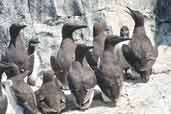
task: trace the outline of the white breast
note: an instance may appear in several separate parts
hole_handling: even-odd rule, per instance
[[[125,68],[130,67],[129,63],[127,62],[123,54],[122,49],[123,44],[124,44],[128,45],[129,41],[124,41],[122,42],[117,44],[114,48],[114,56],[117,56],[118,58],[119,63],[120,63],[122,68]]]

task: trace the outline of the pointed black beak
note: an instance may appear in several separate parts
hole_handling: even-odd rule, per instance
[[[93,46],[88,46],[87,49],[89,50],[95,47]]]
[[[78,29],[87,28],[87,26],[85,25],[75,25],[71,27],[72,31],[74,31]]]
[[[22,25],[18,28],[22,29],[26,27],[26,25]]]
[[[28,26],[25,25],[22,25],[21,27],[22,29]]]
[[[37,38],[33,39],[32,39],[28,42],[36,44],[40,43],[39,39]]]
[[[135,16],[134,10],[133,10],[127,6],[127,8],[129,11],[129,13],[126,9],[126,11],[130,16],[131,14],[131,16],[134,20]]]
[[[68,38],[66,37],[71,38],[72,38],[72,34],[75,30],[84,28],[88,28],[87,27],[86,25],[80,25],[70,24],[66,23],[68,24],[64,24],[62,30],[62,37],[64,38]]]
[[[34,42],[36,43],[40,43],[40,41],[38,40],[36,41]]]
[[[129,40],[133,40],[129,38],[123,38],[125,39],[121,38],[113,38],[112,42],[114,46],[115,45],[118,43]]]
[[[68,30],[72,31],[83,28],[87,28],[87,26],[86,25],[82,25],[70,24],[66,23],[68,24],[64,24],[63,27],[64,31]]]

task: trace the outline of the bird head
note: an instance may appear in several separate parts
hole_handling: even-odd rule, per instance
[[[133,19],[135,23],[135,26],[144,26],[144,16],[141,12],[136,10],[132,10],[131,8],[127,7],[127,8],[129,11],[130,12],[126,11]]]
[[[17,23],[11,25],[9,30],[11,38],[11,41],[14,45],[15,47],[15,43],[17,36],[18,36],[20,31],[26,27],[26,25],[16,24]]]
[[[129,28],[128,27],[124,25],[124,26],[121,27],[120,32],[120,37],[125,38],[129,38]]]
[[[62,35],[63,39],[67,38],[71,38],[72,40],[72,35],[74,31],[79,29],[86,28],[88,27],[85,25],[69,24],[67,23],[68,24],[64,24],[62,30]]]

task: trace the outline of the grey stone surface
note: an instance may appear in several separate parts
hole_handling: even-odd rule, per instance
[[[78,23],[88,25],[88,29],[81,30],[75,33],[75,39],[79,41],[83,40],[85,42],[90,45],[92,44],[92,29],[93,23],[97,20],[102,19],[106,20],[107,24],[113,29],[113,34],[119,34],[121,26],[125,25],[129,26],[130,30],[132,31],[134,23],[130,16],[125,12],[127,6],[128,6],[134,9],[140,10],[146,16],[145,23],[147,34],[151,38],[152,42],[157,38],[166,44],[168,44],[169,35],[170,27],[167,23],[163,22],[159,28],[156,24],[160,18],[158,17],[163,17],[162,19],[168,20],[170,15],[166,13],[171,10],[164,8],[167,12],[163,12],[164,4],[161,0],[129,0],[131,1],[123,0],[107,0],[109,1],[101,0],[0,0],[0,24],[3,28],[5,27],[4,31],[8,31],[9,26],[13,23],[24,23],[28,26],[24,30],[25,42],[27,46],[28,40],[29,39],[37,37],[41,39],[41,43],[38,49],[39,54],[40,54],[41,64],[45,65],[45,67],[49,67],[49,60],[48,60],[49,54],[58,48],[60,44],[61,40],[61,30],[63,23]],[[47,53],[48,57],[41,56],[45,54]],[[167,7],[170,2],[166,2]],[[7,37],[9,41],[9,34],[7,34]],[[83,38],[80,40],[81,33]],[[5,37],[0,37],[3,39]]]

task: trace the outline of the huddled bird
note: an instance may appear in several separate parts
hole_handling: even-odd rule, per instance
[[[38,90],[35,92],[37,100],[38,106],[38,107],[42,113],[43,114],[59,113],[65,109],[66,105],[66,100],[65,96],[63,92],[60,88],[60,87],[57,86],[55,80],[56,77],[53,71],[45,71],[43,74],[43,83],[39,90]]]
[[[78,44],[76,48],[75,55],[76,56],[75,61],[73,61],[69,69],[68,78],[69,87],[71,91],[75,97],[76,101],[76,106],[81,109],[88,109],[91,105],[94,95],[94,88],[96,84],[96,77],[94,72],[90,66],[88,64],[86,60],[85,56],[89,50],[90,49],[94,47],[90,46],[87,46],[83,44]]]
[[[14,97],[17,105],[19,105],[23,108],[24,114],[38,114],[39,112],[39,110],[37,108],[37,104],[36,97],[33,91],[30,87],[24,80],[24,79],[27,75],[28,77],[29,71],[24,71],[22,74],[20,71],[18,65],[17,65],[13,63],[7,63],[7,66],[5,70],[6,70],[10,71],[13,76],[10,76],[12,77],[7,79],[10,81],[11,81],[12,85],[9,85],[12,87],[9,87],[14,94]]]

